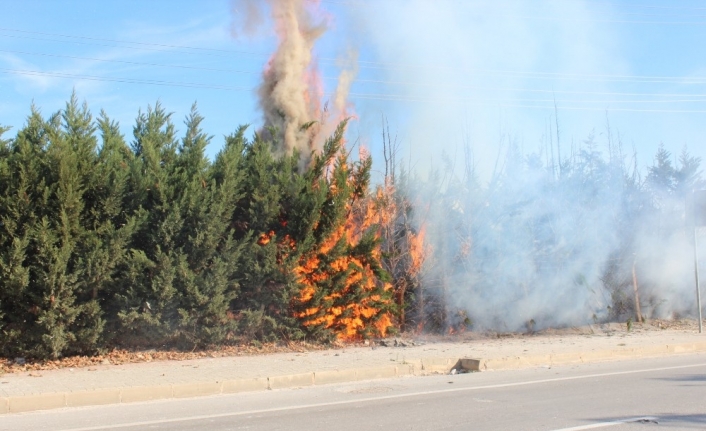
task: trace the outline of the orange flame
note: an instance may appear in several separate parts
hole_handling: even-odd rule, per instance
[[[380,191],[375,198],[366,198],[358,201],[351,199],[346,209],[347,216],[344,224],[330,234],[314,252],[304,257],[294,271],[300,283],[304,286],[294,302],[301,311],[295,314],[307,327],[320,326],[333,330],[339,340],[353,340],[362,338],[367,332],[385,337],[393,323],[393,319],[390,313],[383,310],[391,304],[392,300],[372,292],[381,285],[369,261],[365,262],[358,257],[345,254],[323,264],[327,256],[335,247],[345,246],[348,250],[352,250],[358,245],[366,231],[391,217],[380,203]],[[307,307],[321,290],[320,283],[340,278],[345,277],[343,291],[331,293],[323,297],[322,307]],[[382,253],[378,244],[372,254],[378,260]],[[391,291],[392,287],[388,282],[381,286],[384,291]],[[369,294],[359,295],[354,293],[363,291]],[[332,184],[331,191],[335,193],[337,188]]]
[[[411,275],[415,275],[420,272],[426,255],[424,242],[425,232],[425,227],[422,227],[416,235],[412,233],[408,234],[409,251],[411,262],[409,270]]]

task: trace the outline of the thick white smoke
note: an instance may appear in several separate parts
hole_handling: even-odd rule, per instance
[[[455,325],[468,319],[476,329],[516,330],[582,324],[603,320],[634,318],[633,268],[637,277],[642,313],[647,317],[674,317],[694,312],[693,251],[680,207],[685,193],[671,190],[661,206],[652,201],[653,191],[645,181],[645,167],[637,173],[605,122],[605,112],[583,111],[568,121],[554,117],[580,93],[607,94],[621,90],[599,80],[551,80],[553,76],[630,75],[614,30],[600,22],[613,11],[610,3],[598,5],[583,0],[520,2],[514,8],[502,3],[467,3],[449,0],[391,0],[383,2],[350,2],[359,37],[377,61],[360,62],[367,79],[360,80],[357,107],[364,123],[378,125],[381,111],[397,129],[412,160],[408,166],[422,167],[421,174],[412,172],[405,191],[416,206],[417,228],[425,227],[430,252],[423,279],[423,289],[416,294],[417,318],[424,314],[441,316],[438,325]],[[328,26],[316,0],[235,0],[234,7],[241,32],[250,34],[271,24],[280,41],[265,70],[258,94],[266,128],[277,129],[284,152],[301,151],[304,157],[315,150],[348,110],[347,98],[357,72],[355,55],[344,68],[328,108],[321,102],[325,93],[312,52]],[[536,110],[531,107],[546,106],[547,99],[557,99],[559,110]],[[655,146],[643,147],[640,160],[648,161]],[[469,148],[465,162],[459,156],[464,138]],[[552,73],[513,73],[540,69]],[[590,100],[579,107],[598,107]]]
[[[361,95],[356,107],[371,134],[379,127],[379,113],[384,112],[410,158],[400,163],[414,168],[407,192],[415,202],[418,227],[425,226],[430,251],[423,282],[428,291],[415,294],[414,302],[441,326],[469,319],[475,327],[508,330],[591,323],[595,320],[635,318],[632,271],[635,265],[642,312],[646,317],[672,317],[694,313],[693,251],[682,214],[654,206],[644,178],[659,140],[643,132],[668,124],[677,114],[648,117],[610,112],[610,107],[646,108],[619,102],[616,93],[670,91],[600,79],[607,75],[640,75],[627,58],[623,25],[610,22],[624,20],[617,3],[598,3],[583,0],[559,1],[466,2],[451,0],[389,0],[381,2],[352,1],[349,12],[356,17],[368,62],[361,64],[361,79],[353,95]],[[634,159],[626,144],[620,154],[617,134],[606,126],[606,109],[611,122],[632,124],[640,130],[627,130],[631,136],[645,136],[651,140],[638,141],[638,176],[631,182]],[[672,207],[678,208],[684,193],[671,192]],[[464,143],[469,145],[467,161],[462,160]]]
[[[487,185],[478,183],[471,165],[465,177],[437,173],[428,180],[412,179],[405,190],[417,205],[418,225],[425,225],[430,253],[422,282],[426,304],[417,319],[442,318],[433,325],[457,325],[472,321],[472,328],[510,331],[580,325],[609,320],[636,319],[635,301],[639,301],[641,316],[648,318],[675,318],[696,313],[692,230],[685,219],[685,200],[692,188],[704,186],[698,175],[684,175],[689,169],[680,162],[665,172],[652,166],[643,181],[617,151],[610,159],[597,151],[597,143],[590,137],[562,159],[561,168],[544,153],[522,154],[516,146],[502,162],[503,167]],[[449,165],[440,172],[453,172]]]

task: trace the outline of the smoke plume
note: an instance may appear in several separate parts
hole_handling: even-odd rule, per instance
[[[281,151],[288,154],[298,150],[305,162],[313,151],[320,150],[326,136],[333,131],[337,123],[347,115],[347,95],[355,74],[354,70],[343,70],[339,84],[334,96],[334,104],[332,108],[322,103],[325,93],[323,82],[313,54],[316,42],[327,30],[327,22],[317,0],[235,0],[233,9],[236,16],[235,35],[239,26],[245,34],[252,34],[264,24],[263,16],[269,12],[273,29],[277,36],[278,44],[263,73],[263,79],[258,91],[258,100],[264,119],[263,135],[281,144]]]

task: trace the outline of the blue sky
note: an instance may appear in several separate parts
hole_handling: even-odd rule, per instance
[[[352,50],[359,52],[359,71],[350,99],[355,106],[356,120],[350,129],[351,138],[371,147],[374,158],[379,153],[381,116],[385,115],[411,164],[419,166],[436,163],[442,150],[456,160],[465,141],[472,147],[481,176],[488,173],[497,157],[514,141],[526,151],[547,151],[549,135],[556,146],[555,99],[562,155],[570,153],[593,131],[599,144],[606,145],[608,121],[614,140],[621,139],[627,154],[636,148],[641,167],[648,165],[660,141],[676,156],[686,144],[692,153],[706,159],[706,0],[493,0],[333,0],[320,3],[330,27],[318,44],[316,53],[325,78],[334,78],[339,72],[337,65]],[[102,109],[121,124],[128,140],[137,110],[160,100],[179,126],[195,100],[205,118],[204,129],[215,137],[208,153],[215,154],[225,136],[242,123],[260,124],[255,93],[261,72],[276,41],[266,28],[257,35],[234,37],[231,31],[236,5],[228,0],[177,1],[153,0],[52,1],[4,0],[0,20],[0,124],[21,127],[33,101],[46,116],[62,107],[74,88],[96,114]],[[327,91],[335,88],[335,79],[325,79]]]

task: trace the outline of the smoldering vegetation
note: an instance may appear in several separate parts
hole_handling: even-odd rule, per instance
[[[484,161],[475,160],[468,146],[463,153],[465,157],[448,157],[427,176],[403,174],[397,187],[411,204],[415,228],[426,232],[426,260],[416,289],[408,294],[410,323],[420,329],[451,332],[463,330],[531,331],[549,327],[563,327],[601,322],[681,317],[695,314],[693,229],[687,211],[692,190],[704,187],[700,158],[692,156],[685,148],[676,158],[660,145],[651,164],[643,171],[636,165],[636,153],[625,153],[623,146],[608,135],[608,142],[599,142],[593,133],[562,156],[549,145],[535,152],[523,152],[515,142],[505,143],[507,151],[495,161],[493,173],[488,181],[480,181],[476,167]]]

